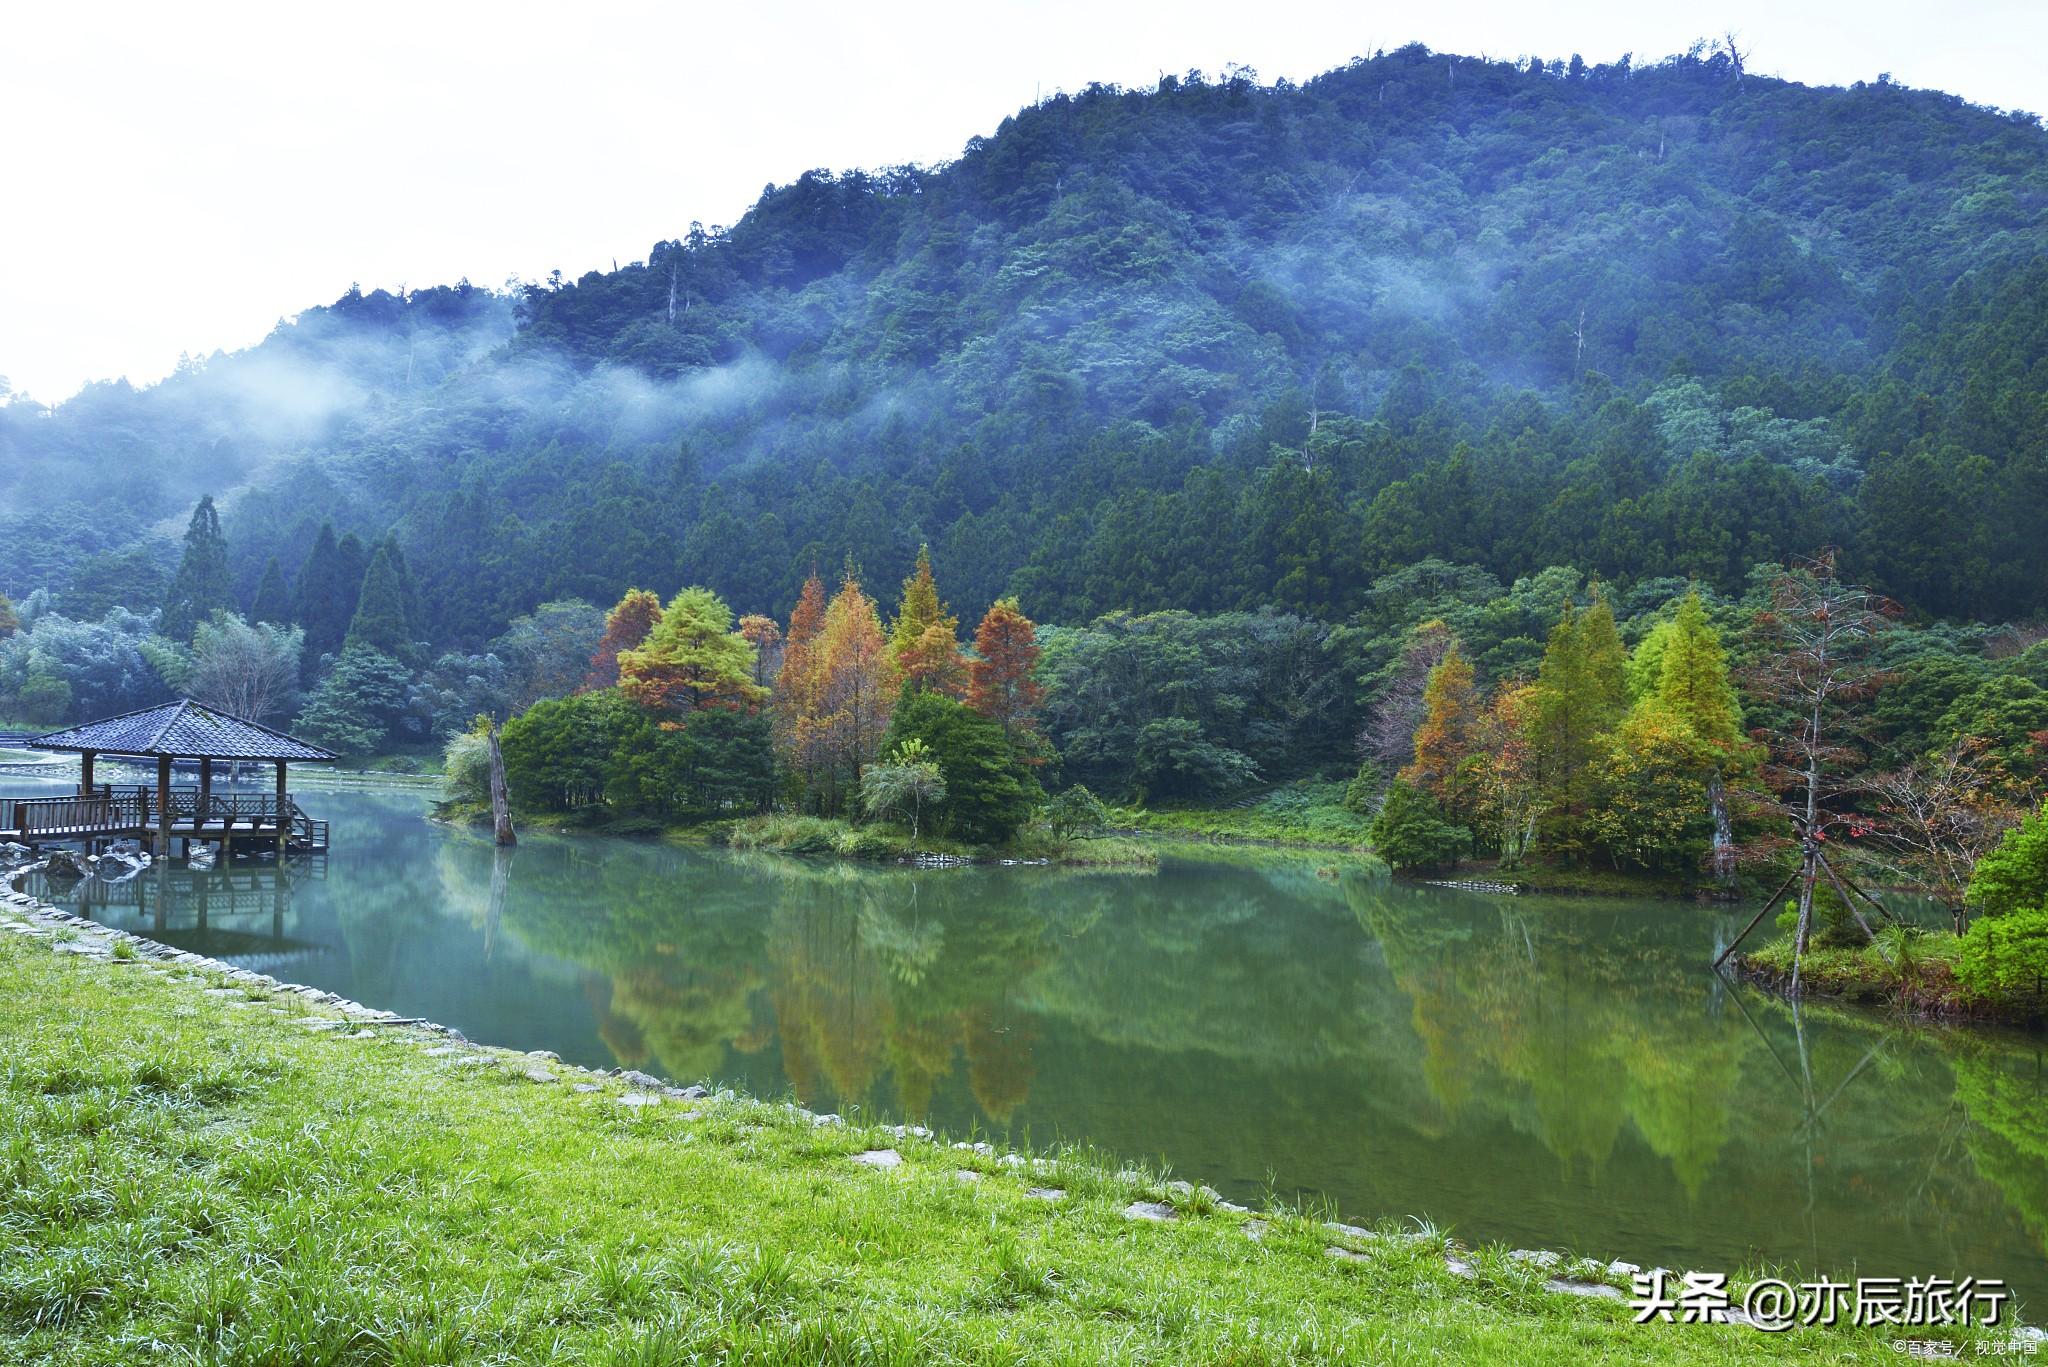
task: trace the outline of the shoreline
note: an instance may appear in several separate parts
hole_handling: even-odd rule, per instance
[[[1798,1000],[1818,1000],[1862,1010],[1888,1013],[1921,1024],[2015,1030],[2038,1038],[2048,1033],[2048,1017],[2038,1010],[2008,1010],[1994,1003],[1975,1004],[1954,999],[1938,992],[1936,984],[1883,981],[1869,977],[1847,977],[1810,964],[1802,970]],[[1793,1001],[1790,971],[1758,960],[1754,955],[1737,953],[1727,962],[1735,977],[1783,1000]]]
[[[337,1040],[411,1044],[471,1079],[499,1076],[563,1094],[600,1098],[634,1114],[671,1104],[760,1110],[786,1114],[810,1129],[864,1134],[873,1146],[850,1156],[857,1162],[893,1168],[906,1160],[903,1151],[975,1164],[1047,1185],[1026,1193],[1041,1201],[1065,1201],[1043,1192],[1101,1186],[1117,1193],[1127,1226],[1224,1221],[1241,1227],[1241,1237],[1256,1243],[1281,1222],[1296,1224],[1311,1217],[1277,1208],[1256,1212],[1225,1200],[1210,1189],[1071,1154],[1053,1158],[938,1135],[918,1125],[860,1125],[790,1103],[772,1103],[700,1084],[680,1087],[638,1071],[582,1069],[544,1051],[525,1053],[470,1041],[457,1030],[430,1021],[411,1019],[302,984],[295,984],[111,928],[37,901],[14,887],[25,866],[0,877],[0,929],[104,972],[121,972],[128,964],[171,982],[199,983],[220,1014],[266,1004],[278,1015],[277,1030],[291,1026]],[[1538,1275],[1532,1286],[1560,1299],[1621,1303],[1635,1264],[1569,1257],[1555,1251],[1466,1247],[1426,1226],[1404,1231],[1387,1224],[1373,1229],[1332,1218],[1311,1219],[1324,1261],[1332,1268],[1370,1259],[1378,1248],[1429,1248],[1435,1265],[1462,1284],[1481,1284],[1503,1263]],[[1755,1342],[1787,1341],[1758,1332]],[[1737,1309],[1727,1322],[1747,1324]]]

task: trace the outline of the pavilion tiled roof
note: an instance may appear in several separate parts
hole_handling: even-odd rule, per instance
[[[123,756],[234,760],[332,762],[337,756],[267,726],[206,707],[188,698],[39,736],[30,743],[37,749],[65,751],[85,751]]]

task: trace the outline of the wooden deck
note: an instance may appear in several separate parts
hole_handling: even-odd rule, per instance
[[[98,843],[131,837],[154,849],[166,833],[171,840],[221,842],[224,853],[232,853],[237,843],[251,848],[283,844],[290,853],[325,852],[328,846],[328,823],[312,819],[289,794],[247,793],[201,793],[195,789],[171,790],[166,831],[153,789],[138,787],[103,787],[91,793],[29,798],[0,799],[0,838],[31,846],[50,843]]]

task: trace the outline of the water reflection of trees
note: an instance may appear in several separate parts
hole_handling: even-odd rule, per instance
[[[1522,900],[1459,901],[1383,882],[1353,884],[1350,903],[1361,924],[1379,941],[1392,977],[1412,1003],[1412,1025],[1423,1046],[1423,1072],[1430,1092],[1452,1116],[1474,1102],[1511,1111],[1518,1126],[1536,1134],[1566,1169],[1598,1174],[1624,1129],[1630,1126],[1670,1166],[1689,1196],[1697,1196],[1726,1141],[1746,1043],[1730,1023],[1669,1010],[1671,1000],[1697,996],[1696,974],[1659,939],[1655,923]]]
[[[1841,1246],[1877,1246],[1848,1231],[1883,1229],[1952,1251],[1960,1264],[1992,1276],[2009,1269],[1980,1261],[2000,1244],[1979,1179],[1997,1189],[2040,1244],[2048,1230],[2048,1098],[2037,1050],[2002,1038],[1907,1025],[1865,1013],[1794,1008],[1703,974],[1687,919],[1713,913],[1674,906],[1663,916],[1584,903],[1456,899],[1388,883],[1348,886],[1353,912],[1382,948],[1391,977],[1409,1000],[1428,1090],[1453,1128],[1491,1113],[1537,1138],[1562,1167],[1561,1180],[1599,1187],[1625,1132],[1665,1161],[1694,1209],[1705,1199],[1796,1240],[1816,1263]]]
[[[1015,898],[989,897],[979,874],[857,869],[776,858],[736,861],[723,856],[613,849],[604,863],[573,869],[578,887],[540,896],[540,884],[559,885],[572,870],[555,862],[518,870],[507,906],[508,926],[528,945],[595,970],[606,986],[599,1009],[601,1033],[622,1062],[685,1078],[719,1076],[730,1050],[745,1054],[779,1044],[782,1075],[805,1104],[837,1106],[894,1102],[887,1108],[910,1117],[927,1113],[934,1086],[964,1060],[968,1085],[991,1119],[1004,1121],[1030,1090],[1030,1026],[1010,1001],[1017,983],[1042,960],[1045,922]]]
[[[1980,1057],[1929,1033],[1786,1009],[1705,975],[1710,910],[1461,896],[1358,877],[1321,878],[1311,865],[1170,867],[1155,879],[1028,869],[914,872],[625,845],[531,841],[511,865],[501,944],[578,964],[603,1038],[619,1062],[686,1079],[713,1076],[790,1089],[808,1105],[1035,1127],[1033,1132],[1168,1143],[1224,1174],[1357,1175],[1363,1200],[1462,1219],[1522,1209],[1544,1238],[1594,1237],[1618,1220],[1745,1256],[1839,1258],[1841,1250],[1944,1250],[1981,1275],[2048,1226],[2048,1120],[2030,1058],[2001,1043]],[[489,853],[486,846],[447,855],[465,919],[488,919]],[[2015,1218],[1995,1219],[1999,1191]]]
[[[1957,1100],[1970,1122],[1964,1144],[1975,1171],[2001,1191],[2044,1252],[2048,1254],[2048,1086],[2039,1043],[2004,1047],[1967,1040],[1961,1042],[1954,1058]]]

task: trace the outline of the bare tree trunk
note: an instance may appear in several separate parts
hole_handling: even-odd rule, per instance
[[[506,779],[498,726],[493,722],[487,735],[490,791],[494,823],[495,843],[500,846],[511,846],[517,844],[509,808],[509,793]]]
[[[1718,772],[1709,780],[1708,791],[1709,806],[1714,826],[1711,866],[1716,882],[1725,887],[1733,883],[1735,852],[1725,787]]]

